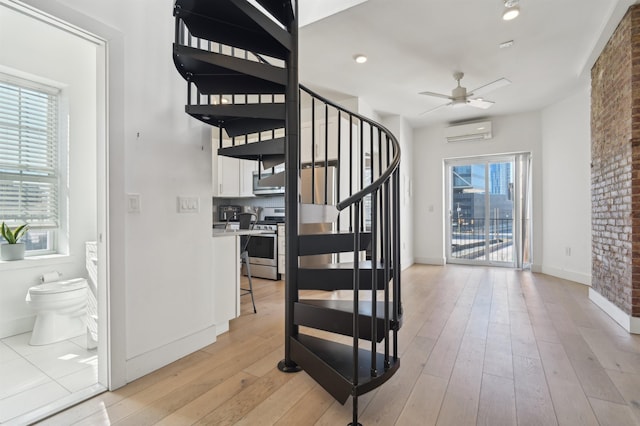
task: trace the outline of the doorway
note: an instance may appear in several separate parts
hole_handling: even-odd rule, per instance
[[[525,268],[530,264],[530,208],[529,185],[530,155],[526,153],[519,154],[499,155],[445,160],[447,221],[446,246],[447,263]]]
[[[51,168],[56,171],[55,221],[39,227],[49,235],[46,253],[34,253],[20,263],[0,265],[0,279],[8,290],[0,294],[3,304],[12,306],[12,310],[3,309],[0,321],[3,333],[0,342],[0,369],[5,372],[0,403],[0,423],[28,424],[90,397],[107,389],[109,358],[107,328],[107,267],[106,198],[107,188],[106,41],[19,1],[0,0],[0,38],[13,41],[3,47],[0,64],[6,87],[34,90],[49,87],[54,89],[56,110],[50,113],[61,124],[50,132],[55,135],[55,148],[51,148]],[[46,275],[55,277],[50,281],[85,278],[87,295],[85,327],[73,336],[51,337],[44,343],[31,343],[34,315],[25,302],[26,290],[45,280]]]

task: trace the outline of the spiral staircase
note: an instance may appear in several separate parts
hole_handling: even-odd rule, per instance
[[[284,183],[286,219],[285,328],[284,358],[277,366],[284,372],[305,371],[342,404],[353,397],[353,426],[358,424],[358,397],[386,382],[399,369],[398,332],[402,324],[399,237],[399,145],[394,136],[380,124],[338,105],[299,84],[297,3],[287,0],[177,0],[174,7],[175,25],[174,64],[187,83],[186,113],[217,129],[218,155],[259,162],[258,172],[268,171],[263,184]]]

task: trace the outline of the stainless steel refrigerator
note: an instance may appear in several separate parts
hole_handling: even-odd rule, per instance
[[[311,167],[302,169],[300,187],[301,197],[300,201],[304,204],[323,204],[334,205],[338,202],[335,199],[335,192],[336,168],[332,166],[328,167]],[[310,234],[329,233],[335,229],[335,224],[331,222],[323,223],[300,223],[299,234]],[[300,267],[306,267],[332,263],[333,254],[325,254],[323,255],[301,256],[299,262]]]

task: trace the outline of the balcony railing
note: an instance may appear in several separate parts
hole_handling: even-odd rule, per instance
[[[514,258],[513,249],[513,219],[509,218],[490,219],[480,218],[456,218],[452,221],[451,238],[451,256],[456,259],[483,260],[495,262],[513,262]]]

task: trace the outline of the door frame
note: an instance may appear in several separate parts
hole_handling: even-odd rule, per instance
[[[516,263],[516,254],[514,249],[511,262],[493,261],[489,259],[477,260],[454,258],[451,251],[452,225],[453,212],[452,201],[453,190],[451,177],[452,167],[457,166],[466,165],[481,164],[485,165],[486,172],[489,163],[500,163],[511,162],[513,169],[514,192],[518,186],[515,182],[516,177],[519,176],[518,163],[516,160],[517,153],[508,153],[504,154],[494,154],[466,157],[449,158],[443,160],[445,201],[443,215],[444,213],[445,237],[444,243],[445,259],[445,263],[460,264],[479,266],[497,266],[511,268],[515,267]],[[516,238],[518,222],[515,216],[517,209],[516,204],[521,199],[514,193],[512,197],[514,205],[511,216],[512,220],[513,246],[514,248],[520,239]],[[490,218],[490,206],[487,202],[489,197],[488,187],[489,175],[485,173],[485,217]],[[484,228],[486,236],[489,232],[490,220],[485,220]],[[485,247],[485,258],[487,252]]]

